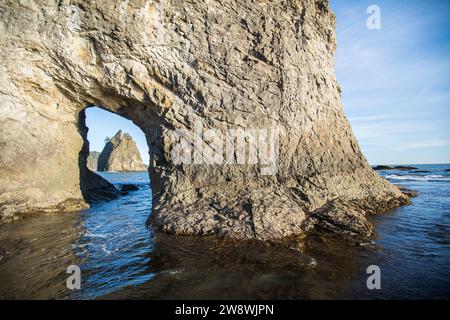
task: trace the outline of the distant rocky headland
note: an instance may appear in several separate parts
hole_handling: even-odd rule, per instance
[[[98,156],[97,163],[97,171],[114,171],[121,172],[142,171],[146,171],[148,168],[143,162],[138,149],[132,137],[128,133],[124,133],[120,130],[108,141],[107,141],[102,151]],[[91,152],[88,158],[88,164],[91,156]],[[92,158],[96,156],[93,154]]]
[[[290,237],[305,239],[313,232],[334,233],[359,242],[374,238],[373,228],[367,219],[367,215],[383,213],[408,202],[410,198],[374,171],[364,157],[343,111],[340,87],[335,77],[333,56],[336,49],[335,17],[327,0],[221,1],[139,1],[131,3],[113,0],[86,2],[44,2],[39,5],[18,1],[1,1],[0,61],[2,90],[0,114],[1,127],[0,142],[0,217],[3,222],[24,215],[86,208],[93,191],[109,185],[86,167],[89,150],[84,109],[96,105],[131,120],[145,133],[150,152],[150,171],[153,209],[148,222],[156,230],[179,235],[214,235],[238,239],[279,240]],[[231,132],[230,145],[245,146],[244,159],[250,157],[250,150],[262,150],[271,141],[276,148],[275,171],[255,161],[243,161],[232,148],[220,149],[212,138],[211,132]],[[99,157],[97,170],[136,169],[142,165],[137,157],[129,167],[122,166],[121,152],[113,156],[115,144],[131,145],[122,133]],[[185,140],[186,151],[193,146],[193,152],[184,154],[191,162],[174,161],[173,154],[178,145],[174,137]],[[272,134],[273,139],[255,138],[254,131]],[[213,164],[197,160],[218,152]],[[201,143],[195,128],[202,128],[205,139]],[[189,133],[193,141],[179,133]],[[224,153],[228,155],[227,161],[222,161]]]
[[[405,171],[414,170],[418,170],[418,168],[411,166],[394,166],[382,165],[378,165],[372,168],[375,170],[398,170]]]
[[[90,151],[87,160],[87,166],[89,169],[93,171],[97,171],[98,160],[100,155],[100,152],[96,151]]]

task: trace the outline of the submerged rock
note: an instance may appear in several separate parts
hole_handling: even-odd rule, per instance
[[[139,187],[137,185],[131,184],[123,184],[120,189],[122,191],[135,191],[139,190]]]
[[[396,166],[392,168],[395,170],[400,170],[405,171],[414,170],[418,170],[418,168],[411,166]]]
[[[398,186],[401,192],[411,198],[416,197],[418,194],[418,192],[416,191],[400,185],[401,186]]]
[[[98,159],[98,164],[97,171],[115,171],[119,172],[123,171],[127,172],[136,171],[143,171],[147,170],[147,166],[143,162],[138,149],[134,141],[130,135],[119,130],[106,144]]]
[[[370,235],[370,228],[365,221],[365,215],[384,212],[408,201],[408,197],[372,170],[362,153],[343,111],[339,85],[335,79],[333,55],[336,49],[335,18],[327,0],[281,0],[252,2],[247,0],[215,1],[144,1],[133,3],[113,0],[69,3],[45,2],[38,6],[15,1],[1,1],[0,79],[2,84],[0,152],[0,216],[14,216],[24,211],[58,206],[59,210],[85,204],[84,195],[90,186],[79,182],[93,180],[85,169],[88,153],[84,113],[85,108],[96,105],[133,121],[146,135],[150,151],[150,170],[153,195],[153,212],[149,221],[154,228],[176,234],[203,235],[215,234],[233,238],[280,239],[292,236],[305,237],[313,228],[326,229],[341,234]],[[182,160],[173,156],[181,144],[185,153]],[[211,140],[213,130],[222,133],[222,139]],[[121,170],[125,168],[105,166],[102,170]],[[273,157],[266,161],[267,149]]]
[[[356,242],[362,242],[370,240],[374,234],[374,228],[367,220],[365,216],[365,212],[361,210],[353,209],[351,204],[340,202],[333,200],[328,203],[324,206],[312,212],[310,218],[314,220],[315,228],[342,235],[350,238]]]

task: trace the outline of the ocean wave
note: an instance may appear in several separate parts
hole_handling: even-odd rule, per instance
[[[98,233],[98,234],[90,232],[92,231],[87,230],[85,233],[85,237],[100,238],[106,238],[109,236],[106,234]]]
[[[184,272],[184,268],[180,268],[176,269],[172,269],[161,271],[161,274],[167,274],[174,275],[179,274],[183,272]]]
[[[391,174],[384,176],[388,179],[402,180],[419,181],[441,181],[446,182],[450,181],[450,176],[438,175],[406,175]]]

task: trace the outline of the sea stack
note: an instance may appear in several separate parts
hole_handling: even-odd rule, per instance
[[[127,133],[123,133],[120,129],[105,145],[98,158],[97,171],[113,171],[120,172],[143,171],[147,170],[147,166],[143,162],[136,144],[131,136]]]
[[[149,144],[153,210],[149,222],[154,229],[181,235],[215,235],[239,239],[276,240],[291,237],[305,238],[311,231],[332,232],[356,238],[372,237],[373,231],[366,218],[368,214],[378,214],[408,202],[408,197],[373,170],[362,153],[343,110],[340,87],[335,77],[333,56],[336,48],[335,17],[327,0],[138,1],[131,3],[114,0],[102,1],[43,2],[40,6],[14,1],[0,1],[1,28],[0,37],[0,81],[2,85],[0,116],[0,144],[2,148],[0,155],[0,216],[11,217],[26,212],[72,209],[74,203],[84,203],[80,186],[88,153],[80,152],[86,140],[85,109],[95,105],[125,117],[142,129]],[[227,158],[218,156],[213,162],[202,159],[217,141],[211,140],[211,132],[237,133],[236,145],[260,152],[274,141],[276,156],[272,166],[266,167],[259,158],[235,160],[236,149],[213,148],[227,154]],[[180,136],[186,149],[183,161],[172,156],[180,144]],[[203,133],[203,143],[199,138],[197,131]],[[106,167],[117,171],[125,168]]]

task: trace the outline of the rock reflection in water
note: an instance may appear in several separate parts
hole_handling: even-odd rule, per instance
[[[163,299],[285,299],[342,298],[348,284],[359,274],[362,267],[355,260],[354,254],[357,249],[329,239],[328,244],[318,239],[310,241],[305,253],[300,252],[288,244],[278,245],[253,242],[240,243],[214,238],[177,237],[158,233],[155,239],[155,250],[150,253],[150,268],[156,275],[152,280],[139,286],[130,286],[110,294],[106,298]],[[324,252],[324,246],[329,250]]]

